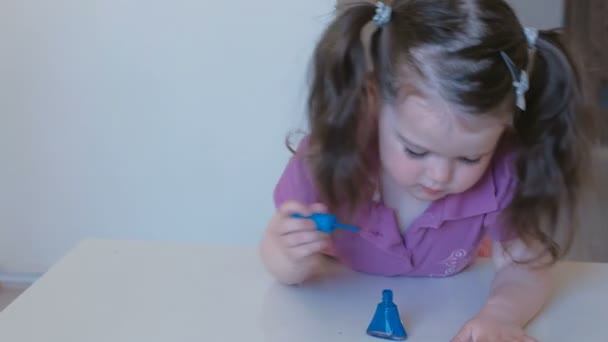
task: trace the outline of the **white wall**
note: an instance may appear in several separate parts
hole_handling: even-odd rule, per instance
[[[250,244],[257,242],[272,210],[271,191],[288,155],[282,144],[286,131],[302,123],[305,68],[315,39],[333,8],[334,0],[281,1],[139,0],[4,0],[0,2],[0,196],[0,273],[42,272],[82,238],[88,237],[166,239]],[[525,23],[543,28],[560,25],[563,0],[511,0]]]
[[[138,0],[0,0],[0,209],[0,273],[43,271],[84,237],[164,239],[255,244],[272,212],[271,192],[288,155],[283,143],[286,132],[302,123],[306,68],[314,41],[333,9],[333,0],[282,1]]]
[[[541,29],[549,29],[563,26],[564,6],[564,0],[507,0],[508,3],[512,5],[524,25],[530,26],[534,26]]]

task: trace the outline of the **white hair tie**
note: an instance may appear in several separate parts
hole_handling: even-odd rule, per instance
[[[525,96],[530,87],[528,71],[524,70],[519,70],[508,55],[503,51],[499,51],[511,75],[513,82],[512,81],[516,97],[516,105],[520,110],[524,111],[527,109]],[[524,28],[524,33],[528,46],[531,51],[535,51],[539,33],[539,29],[531,27]]]
[[[535,48],[539,33],[538,29],[533,27],[526,27],[525,29],[524,27],[524,32],[527,42],[528,46],[531,48]]]
[[[376,3],[376,13],[372,20],[376,25],[380,27],[385,25],[389,23],[391,18],[392,10],[392,8],[388,5],[384,4],[381,0]]]

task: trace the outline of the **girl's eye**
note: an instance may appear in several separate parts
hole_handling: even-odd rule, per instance
[[[463,163],[472,165],[477,164],[480,162],[481,158],[476,158],[474,159],[462,157],[460,159]]]
[[[429,152],[416,152],[409,149],[410,148],[405,148],[405,151],[410,157],[415,158],[421,158],[425,157],[428,153]]]

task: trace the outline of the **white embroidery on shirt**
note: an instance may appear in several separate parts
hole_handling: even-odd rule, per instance
[[[462,249],[459,249],[452,252],[449,257],[440,262],[439,264],[446,266],[444,272],[439,274],[431,274],[431,277],[443,277],[451,275],[455,273],[461,261],[468,259],[468,254],[466,250]]]

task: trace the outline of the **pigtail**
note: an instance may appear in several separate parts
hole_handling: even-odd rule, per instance
[[[553,262],[568,252],[572,242],[576,218],[576,205],[583,182],[586,178],[585,173],[590,167],[590,151],[592,140],[592,117],[590,111],[586,111],[583,105],[582,84],[572,59],[559,39],[559,34],[555,32],[543,31],[537,40],[535,57],[531,61],[530,88],[526,97],[527,109],[515,116],[514,126],[521,148],[517,166],[519,185],[510,206],[511,223],[525,241],[540,241],[550,255]]]
[[[316,184],[321,198],[332,211],[340,209],[352,210],[370,193],[374,153],[369,153],[377,143],[374,138],[376,129],[370,114],[370,102],[366,51],[361,38],[362,30],[373,19],[376,7],[368,2],[346,6],[332,24],[325,31],[314,52],[313,69],[308,106],[310,133],[309,145],[311,172]]]

